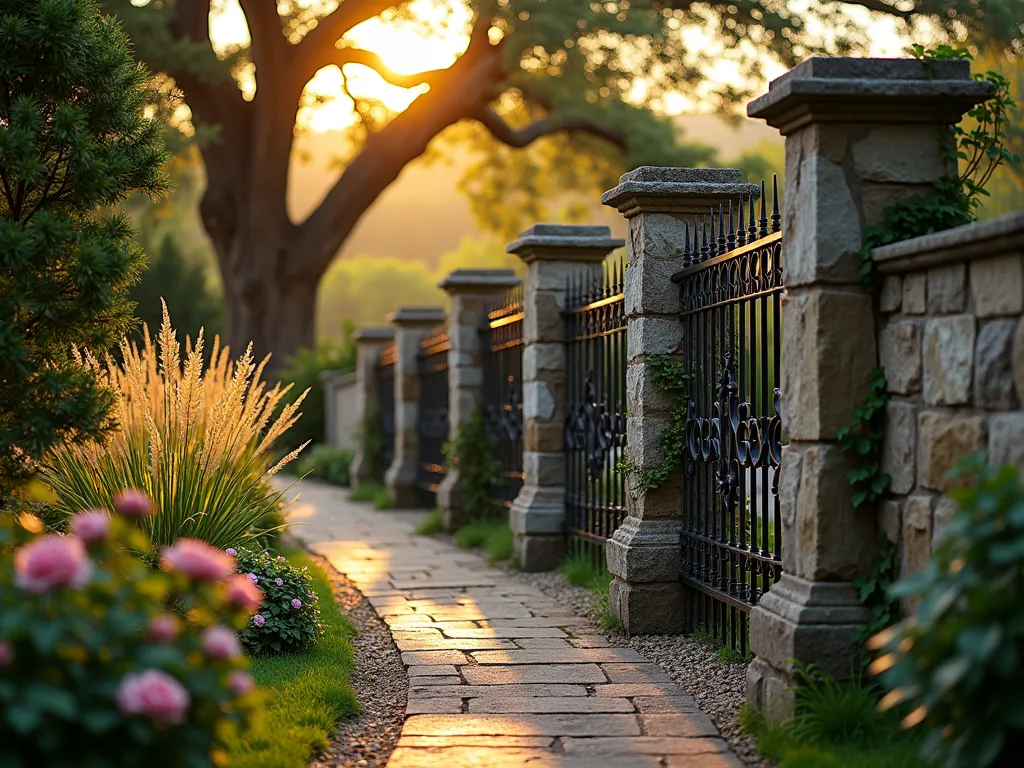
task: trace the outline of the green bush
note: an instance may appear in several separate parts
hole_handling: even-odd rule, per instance
[[[350,482],[350,468],[355,454],[351,450],[325,445],[317,445],[297,463],[296,472],[301,477],[310,477],[341,486],[348,486]]]
[[[376,483],[365,483],[353,489],[349,492],[348,497],[349,501],[362,502],[371,502],[386,495],[387,491],[384,486]]]
[[[96,438],[110,426],[106,417],[115,400],[77,363],[75,349],[108,350],[129,327],[133,318],[128,293],[145,262],[126,217],[108,215],[100,208],[117,204],[135,190],[152,196],[163,192],[161,124],[145,118],[148,73],[133,61],[128,41],[115,18],[101,15],[93,0],[54,2],[5,0],[0,7],[0,193],[0,507],[6,506],[14,489],[30,477],[39,459],[59,440]]]
[[[487,429],[482,408],[476,406],[467,420],[461,423],[455,433],[445,444],[443,450],[448,468],[459,473],[461,505],[467,520],[492,519],[505,511],[504,507],[500,507],[491,498],[492,487],[500,475],[502,465],[496,460],[496,442],[494,436]]]
[[[427,515],[416,529],[416,533],[420,535],[430,535],[443,532],[445,530],[442,513],[440,509],[434,508]]]
[[[925,569],[902,580],[892,590],[894,596],[920,600],[912,616],[869,640],[869,648],[885,651],[870,667],[889,691],[882,703],[886,706],[902,705],[910,709],[903,722],[906,727],[921,726],[925,731],[924,754],[946,766],[973,768],[1010,764],[1017,760],[1024,745],[1024,597],[1024,487],[1016,467],[990,468],[979,455],[963,460],[954,475],[963,484],[948,493],[959,507]]]
[[[36,517],[0,515],[0,765],[29,768],[33,766],[213,766],[227,739],[247,727],[262,697],[255,693],[236,631],[246,624],[246,612],[259,604],[259,592],[243,578],[232,575],[232,558],[199,541],[183,539],[163,551],[163,570],[152,569],[131,551],[148,551],[149,543],[135,525],[103,510],[90,510],[71,519],[71,535],[40,535],[42,524]],[[119,508],[123,515],[143,513],[145,499],[137,499]]]
[[[236,551],[230,548],[227,553],[235,555],[236,570],[263,591],[264,598],[258,612],[251,616],[248,624],[241,634],[242,641],[249,652],[255,655],[271,653],[294,653],[307,647],[323,633],[323,629],[317,596],[312,590],[308,568],[292,566],[285,557],[265,551],[261,553],[243,548]]]
[[[466,524],[454,534],[454,540],[457,546],[466,549],[483,549],[489,562],[493,564],[510,560],[514,553],[514,540],[513,535],[506,522],[479,519]]]

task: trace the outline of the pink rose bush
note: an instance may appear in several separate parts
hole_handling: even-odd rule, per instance
[[[270,552],[254,552],[245,548],[238,548],[233,562],[238,573],[229,584],[229,592],[242,589],[242,583],[253,589],[262,589],[263,599],[259,606],[250,608],[250,622],[241,630],[240,637],[249,654],[291,653],[304,649],[324,631],[317,601],[307,569],[294,567],[285,559],[279,556],[271,557]]]
[[[213,767],[231,735],[247,727],[263,699],[249,675],[240,637],[264,599],[261,590],[235,574],[234,558],[201,542],[184,539],[164,548],[159,569],[139,556],[152,548],[135,520],[149,511],[149,501],[138,492],[121,493],[113,516],[105,510],[86,510],[68,520],[67,535],[43,534],[40,520],[30,516],[0,515],[0,765],[100,764],[120,768],[160,764]]]

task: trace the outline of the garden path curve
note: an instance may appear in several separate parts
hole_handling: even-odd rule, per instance
[[[660,668],[632,649],[611,646],[567,607],[448,542],[414,534],[423,512],[377,510],[347,500],[347,490],[304,481],[294,487],[302,496],[288,508],[294,534],[356,584],[390,628],[410,680],[406,720],[388,768],[585,768],[740,768],[743,764],[731,753],[712,722]]]

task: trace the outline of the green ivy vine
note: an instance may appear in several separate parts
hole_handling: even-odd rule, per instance
[[[386,468],[381,466],[383,459],[384,437],[381,425],[381,409],[379,405],[373,405],[365,410],[358,425],[358,436],[362,455],[367,467],[366,477],[378,478]]]
[[[673,362],[668,355],[650,355],[646,360],[646,366],[649,370],[653,387],[674,397],[670,411],[671,420],[661,437],[662,460],[659,464],[641,469],[630,460],[627,452],[619,461],[616,468],[633,481],[629,483],[630,493],[635,497],[663,485],[677,468],[681,466],[686,448],[687,401],[693,372],[687,372],[682,364]]]
[[[881,533],[878,540],[879,554],[872,560],[868,574],[856,577],[854,584],[860,601],[868,610],[869,614],[867,622],[858,632],[857,643],[859,647],[864,648],[866,640],[900,620],[899,601],[892,596],[889,589],[898,576],[898,555],[896,547],[885,534]],[[872,657],[866,650],[863,654],[863,665],[869,663]]]
[[[493,518],[503,509],[492,500],[491,491],[501,472],[501,464],[494,458],[497,452],[497,444],[493,435],[488,432],[482,408],[476,407],[467,419],[461,422],[455,432],[443,446],[443,453],[448,469],[459,471],[460,483],[460,506],[469,512],[467,518]]]
[[[885,409],[889,398],[886,392],[886,379],[884,369],[876,368],[871,373],[868,393],[864,400],[855,407],[852,422],[838,430],[837,437],[840,447],[852,457],[853,466],[846,472],[851,491],[851,502],[855,508],[867,503],[873,503],[879,500],[889,488],[891,478],[881,470],[882,453],[885,434]]]

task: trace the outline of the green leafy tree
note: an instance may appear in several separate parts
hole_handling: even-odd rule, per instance
[[[705,105],[731,107],[748,97],[770,59],[789,65],[814,52],[845,54],[867,48],[867,26],[848,11],[892,17],[906,28],[922,20],[938,31],[978,33],[1018,45],[1024,36],[1018,0],[841,0],[803,4],[803,12],[777,0],[608,0],[453,0],[435,5],[467,11],[432,21],[416,18],[409,0],[238,1],[248,27],[248,43],[219,60],[210,42],[210,15],[225,6],[223,0],[103,0],[104,7],[125,19],[143,60],[172,78],[183,92],[194,126],[217,126],[203,147],[208,183],[201,208],[204,225],[214,245],[224,281],[229,339],[235,346],[253,337],[259,354],[274,353],[280,365],[286,355],[313,344],[315,296],[320,279],[363,215],[409,164],[429,151],[448,152],[433,139],[467,129],[503,163],[482,164],[495,172],[467,176],[467,188],[512,209],[522,201],[501,196],[513,187],[530,191],[549,184],[593,194],[627,168],[646,163],[695,164],[709,160],[707,148],[681,145],[671,122],[657,112],[668,93],[686,92]],[[338,147],[343,171],[316,209],[301,223],[289,218],[286,197],[297,110],[313,101],[305,86],[319,70],[334,66],[346,77],[358,66],[372,69],[389,84],[421,91],[408,107],[396,115],[378,101],[354,98],[358,120]],[[358,47],[347,34],[367,20],[382,24],[411,23],[428,36],[440,24],[464,26],[468,43],[450,67],[410,74],[391,71],[377,53]],[[511,153],[553,136],[556,163],[547,182],[537,177],[537,165]],[[750,86],[714,82],[711,71],[723,61],[734,63]],[[687,45],[687,31],[703,30],[711,44]]]
[[[42,454],[59,440],[95,438],[105,426],[112,395],[97,388],[91,375],[76,363],[74,347],[105,350],[128,329],[132,316],[127,290],[137,279],[145,258],[125,217],[100,214],[99,207],[116,205],[134,190],[157,196],[164,188],[160,168],[165,159],[160,124],[142,116],[148,100],[147,73],[134,62],[126,37],[115,19],[101,16],[94,0],[0,0],[0,505],[8,503],[13,489],[29,474]]]

